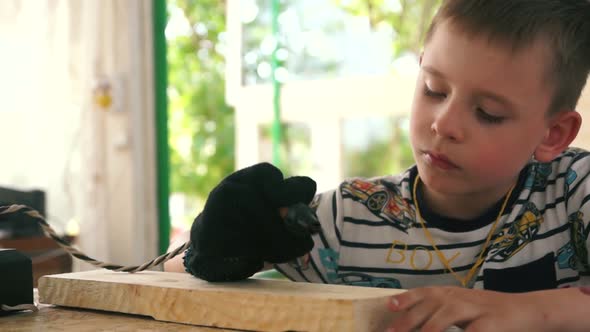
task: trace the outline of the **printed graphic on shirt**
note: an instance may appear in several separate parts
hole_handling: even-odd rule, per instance
[[[574,182],[577,177],[577,173],[574,170],[570,169],[567,172],[565,180],[565,191],[566,195],[569,191],[569,188],[572,183]]]
[[[547,185],[548,180],[549,176],[552,172],[552,167],[550,163],[539,163],[534,165],[533,163],[531,171],[524,183],[524,187],[533,190],[540,190],[544,189]]]
[[[405,232],[414,225],[415,216],[407,201],[403,197],[396,186],[388,186],[380,181],[369,181],[356,179],[342,185],[342,193],[344,198],[349,198],[361,203],[367,207],[373,214],[389,222],[398,229]]]
[[[549,177],[552,172],[552,167],[551,163],[540,163],[532,165],[532,170],[527,179],[525,180],[524,187],[533,190],[537,191],[541,190],[545,190],[547,186],[549,181]],[[574,182],[577,177],[577,173],[573,169],[568,169],[565,178],[566,194],[569,190],[569,186]]]
[[[496,262],[504,262],[509,259],[531,242],[534,237],[538,232],[541,224],[544,220],[536,206],[531,201],[522,206],[523,212],[519,220],[513,222],[503,229],[493,241],[489,251],[489,261]]]
[[[452,265],[455,260],[461,256],[461,251],[459,250],[454,251],[448,250],[445,252],[436,252],[420,245],[414,245],[410,246],[405,242],[398,240],[394,240],[385,257],[386,263],[402,268],[409,268],[413,271],[425,271],[430,269],[433,263],[437,260],[444,260],[447,264]],[[446,267],[445,266],[445,271],[450,272]]]
[[[559,269],[573,269],[582,272],[590,272],[590,265],[588,259],[588,253],[586,243],[587,238],[590,231],[590,227],[584,228],[583,217],[583,212],[579,211],[570,215],[568,219],[570,226],[570,233],[571,241],[559,249],[557,253],[557,261]]]
[[[326,276],[330,284],[342,284],[347,285],[368,287],[391,288],[400,289],[402,288],[401,284],[397,279],[391,278],[385,278],[375,277],[365,273],[357,272],[353,272],[339,273],[338,268],[339,253],[338,253],[331,249],[327,248],[322,248],[318,250],[322,266],[324,266],[327,272]]]
[[[554,254],[551,252],[538,259],[521,265],[509,268],[491,269],[484,269],[483,276],[484,288],[490,290],[515,293],[518,292],[526,292],[558,288],[558,283],[556,277],[555,259]]]

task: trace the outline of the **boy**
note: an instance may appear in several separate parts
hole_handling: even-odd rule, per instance
[[[585,285],[590,285],[588,251],[590,224],[590,153],[568,148],[581,126],[581,116],[574,110],[590,70],[590,2],[583,0],[446,0],[435,17],[427,35],[411,115],[411,139],[416,165],[400,175],[345,181],[337,190],[316,195],[312,202],[322,229],[311,237],[309,229],[283,221],[285,207],[299,202],[310,203],[315,192],[315,182],[303,176],[283,180],[281,172],[268,164],[255,165],[228,176],[211,193],[203,212],[196,219],[191,230],[192,245],[185,255],[185,266],[191,274],[210,281],[243,279],[262,269],[263,262],[269,262],[291,279],[301,281],[404,288],[410,290],[391,299],[390,310],[402,313],[391,328],[396,331],[441,331],[455,324],[469,331],[590,331],[590,315],[586,314],[590,301]],[[297,216],[287,216],[287,222],[297,221]]]

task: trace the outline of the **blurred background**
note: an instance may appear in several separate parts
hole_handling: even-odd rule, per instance
[[[209,191],[231,171],[262,161],[274,162],[287,175],[309,175],[317,181],[319,191],[330,189],[347,177],[360,176],[368,177],[399,172],[413,163],[408,140],[408,117],[423,35],[441,0],[100,0],[4,0],[0,2],[0,91],[3,103],[0,107],[0,148],[3,154],[0,170],[0,203],[17,199],[41,210],[55,229],[92,257],[118,264],[140,264],[165,251],[171,239],[188,228],[201,209]],[[92,268],[88,264],[72,261],[31,226],[31,221],[0,222],[0,247],[20,246],[33,257],[39,273]],[[586,122],[575,145],[590,149],[590,131]],[[586,88],[579,110],[590,117],[590,93]]]

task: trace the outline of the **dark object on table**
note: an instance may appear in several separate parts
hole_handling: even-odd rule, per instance
[[[0,238],[15,238],[37,236],[43,235],[42,229],[39,225],[36,220],[29,216],[24,214],[12,214],[10,215],[0,215]],[[7,206],[15,204],[19,204],[26,205],[38,211],[40,214],[45,216],[46,209],[45,202],[46,200],[44,191],[38,190],[23,191],[11,188],[0,187],[0,206]]]
[[[13,249],[0,249],[0,312],[8,311],[9,307],[16,307],[24,305],[33,305],[33,287],[32,264],[31,259],[27,256]]]
[[[24,213],[9,213],[0,215],[0,248],[12,248],[27,256],[32,261],[33,269],[33,283],[36,288],[39,277],[45,275],[72,272],[72,257],[64,250],[52,239],[45,236],[40,225],[34,218],[29,216]],[[0,187],[0,206],[9,206],[15,204],[24,205],[36,210],[42,215],[46,217],[46,196],[44,191],[38,190],[30,190],[26,191],[13,188]],[[74,242],[76,238],[70,237],[65,237],[65,240],[70,243]]]

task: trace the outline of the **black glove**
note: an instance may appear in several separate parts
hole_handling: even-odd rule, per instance
[[[315,194],[316,184],[310,177],[292,177],[285,179],[279,169],[268,163],[262,163],[235,172],[220,182],[210,193],[203,211],[195,219],[191,228],[191,246],[185,256],[185,266],[188,272],[201,279],[209,281],[232,281],[246,279],[263,268],[264,262],[283,263],[304,255],[313,248],[312,233],[319,231],[319,223],[316,216],[308,206]],[[278,212],[280,207],[290,207],[284,220]]]

